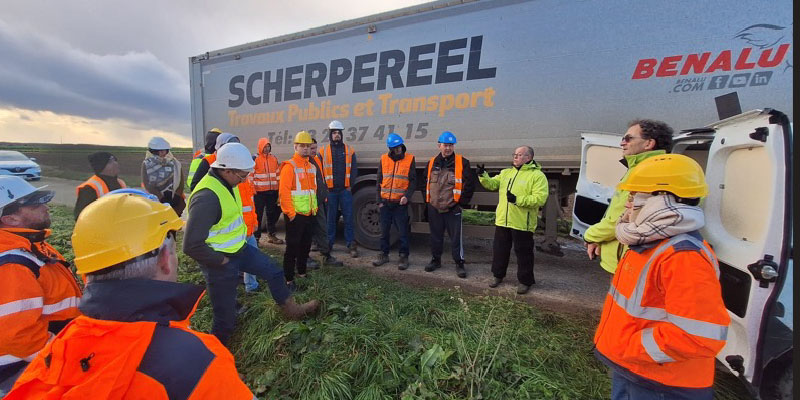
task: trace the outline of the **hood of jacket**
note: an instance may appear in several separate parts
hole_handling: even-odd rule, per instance
[[[271,145],[270,140],[267,138],[263,137],[258,140],[257,145],[257,156],[262,158],[263,154],[263,149],[269,144],[271,148]]]
[[[197,303],[204,291],[202,287],[197,285],[138,278],[132,279],[97,281],[89,283],[86,287],[79,306],[80,311],[86,316],[97,319],[124,322],[146,321],[167,324],[171,321],[183,321],[191,316]]]
[[[648,158],[653,156],[666,154],[666,150],[652,150],[633,155],[625,155],[620,161],[623,165],[630,169],[644,160]]]

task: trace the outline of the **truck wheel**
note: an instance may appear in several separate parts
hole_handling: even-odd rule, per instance
[[[790,362],[784,366],[783,370],[778,370],[778,375],[765,389],[761,394],[763,399],[768,399],[785,400],[794,399],[793,394],[793,364]]]
[[[371,249],[376,250],[380,249],[380,239],[381,235],[380,216],[378,205],[376,201],[377,190],[374,184],[360,188],[353,196],[354,220],[354,233],[356,241],[362,246]]]

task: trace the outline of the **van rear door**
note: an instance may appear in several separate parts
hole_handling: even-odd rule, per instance
[[[791,155],[790,151],[791,127],[785,114],[767,109],[747,112],[713,124],[714,136],[707,155],[706,176],[710,191],[703,203],[706,220],[702,233],[718,255],[723,299],[731,317],[727,343],[717,358],[730,368],[730,356],[742,356],[745,377],[755,385],[759,385],[765,361],[761,356],[766,337],[765,330],[779,291],[788,274],[791,228]]]
[[[620,146],[621,136],[612,133],[592,132],[581,132],[581,139],[582,148],[580,169],[573,207],[571,236],[582,240],[586,229],[601,220],[615,191],[616,186],[626,171],[626,167],[619,161],[623,158]]]

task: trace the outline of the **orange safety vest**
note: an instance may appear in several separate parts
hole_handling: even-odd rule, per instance
[[[411,171],[411,165],[414,158],[413,154],[407,153],[404,158],[398,161],[392,160],[388,154],[382,154],[381,159],[382,182],[380,183],[381,190],[380,194],[382,199],[388,200],[394,202],[398,202],[405,194],[409,186],[410,173],[415,173],[415,171]]]
[[[212,153],[205,156],[202,158],[208,162],[209,166],[212,164],[216,161],[216,153]]]
[[[255,190],[259,192],[264,191],[269,191],[278,190],[279,176],[279,164],[278,159],[273,155],[271,154],[267,156],[262,155],[256,156],[253,178]]]
[[[73,321],[43,349],[17,380],[12,391],[3,399],[88,399],[93,398],[114,400],[137,399],[169,399],[179,395],[186,399],[248,400],[254,398],[247,386],[239,379],[232,354],[212,335],[196,332],[181,324],[171,320],[168,328],[149,321],[125,322],[95,319],[81,315]],[[178,364],[174,361],[162,361],[161,371],[140,371],[144,357],[160,357],[150,346],[166,346],[163,342],[167,337],[176,342],[167,344],[171,347],[186,345],[190,339],[201,352],[186,355],[185,362],[209,363],[201,375],[181,377],[177,375],[194,366]],[[160,336],[161,343],[154,341],[157,332],[165,332],[174,329],[172,334],[167,333]],[[194,383],[193,387],[179,387],[188,382]]]
[[[282,163],[281,168],[281,178],[279,188],[279,202],[283,213],[292,219],[296,214],[309,215],[315,215],[318,209],[316,197],[316,167],[306,159],[296,154],[292,158]]]
[[[246,181],[239,184],[236,189],[238,190],[242,203],[242,207],[243,219],[247,227],[247,236],[252,235],[258,225],[257,214],[255,210],[254,196],[256,190],[253,182],[252,173],[248,175],[248,176]]]
[[[730,319],[722,299],[718,265],[715,254],[706,242],[687,234],[680,234],[640,253],[631,249],[627,251],[619,263],[612,281],[594,339],[598,352],[614,363],[637,375],[665,385],[684,388],[707,388],[713,385],[715,356],[724,347]]]
[[[327,145],[320,149],[320,154],[323,162],[322,163],[324,178],[328,188],[333,188],[334,184],[333,171],[333,167],[331,145]],[[352,158],[354,154],[354,150],[345,144],[344,147],[346,164],[345,173],[345,188],[350,188],[350,182]]]
[[[81,295],[81,290],[72,274],[67,268],[68,263],[64,259],[52,246],[42,240],[34,242],[23,236],[41,235],[43,240],[50,232],[15,228],[0,229],[0,327],[0,370],[22,361],[29,362],[45,345],[52,335],[48,331],[48,324],[53,321],[63,321],[77,317],[80,313],[77,308]]]
[[[455,182],[453,192],[454,197],[454,201],[458,202],[461,196],[463,188],[463,157],[457,153],[455,156]],[[434,163],[436,156],[430,159],[428,166],[426,189],[426,201],[430,203],[430,179],[431,173]]]
[[[88,186],[92,187],[95,191],[98,199],[111,191],[103,180],[97,175],[94,175],[85,182],[80,185],[76,188],[76,196],[78,196],[80,190],[85,187]],[[121,178],[116,178],[121,188],[125,188],[127,187],[125,183]]]

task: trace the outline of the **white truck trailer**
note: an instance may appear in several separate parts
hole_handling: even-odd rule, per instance
[[[450,130],[458,136],[456,151],[494,171],[510,165],[513,148],[531,144],[552,186],[547,225],[553,228],[555,209],[576,189],[583,147],[594,132],[623,133],[632,118],[660,118],[679,130],[703,127],[741,111],[767,107],[783,111],[787,121],[793,121],[793,3],[789,0],[706,1],[574,0],[442,0],[201,54],[189,59],[194,148],[201,149],[205,132],[214,127],[237,134],[254,152],[258,137],[268,137],[279,160],[291,156],[293,134],[305,129],[326,145],[329,120],[341,120],[345,126],[344,139],[358,153],[359,177],[353,184],[356,238],[363,246],[377,248],[380,233],[375,190],[375,175],[388,133],[402,134],[420,169],[437,153],[436,140],[441,131]],[[727,301],[745,302],[728,307],[743,315],[750,312],[750,335],[745,338],[747,351],[725,353],[744,356],[745,378],[755,386],[770,378],[769,365],[785,367],[787,357],[784,345],[766,360],[759,353],[766,343],[762,332],[779,291],[749,290],[766,283],[746,268],[722,276]],[[412,200],[412,231],[427,232],[419,191]],[[497,203],[496,193],[478,192],[472,203],[487,210]],[[595,187],[586,194],[595,204],[592,214],[602,215],[605,192]],[[490,235],[491,227],[464,227],[466,235]],[[576,237],[592,217],[577,221]],[[765,284],[783,287],[784,277]],[[607,183],[619,178],[612,174],[600,181]],[[759,300],[746,302],[755,293]]]

